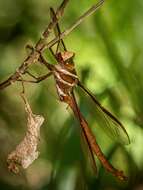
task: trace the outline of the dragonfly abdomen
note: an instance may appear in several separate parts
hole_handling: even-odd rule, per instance
[[[72,73],[72,71],[69,71],[62,67],[58,65],[59,66],[56,66],[54,71],[54,75],[56,82],[56,84],[57,92],[61,101],[66,101],[71,92],[73,88],[77,83],[78,79],[76,74]]]

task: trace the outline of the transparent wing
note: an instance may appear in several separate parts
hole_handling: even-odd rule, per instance
[[[81,135],[82,143],[81,143],[83,146],[82,145],[83,149],[84,150],[85,150],[87,158],[89,158],[90,163],[91,162],[93,169],[94,173],[97,174],[97,170],[96,163],[95,159],[94,154],[90,146],[89,145],[88,139],[87,138],[85,134],[81,131]],[[60,40],[59,41],[57,44],[56,51],[57,54],[59,51],[67,51],[67,49],[63,40],[62,39]],[[54,32],[55,36],[59,36],[61,33],[60,27],[58,23],[57,22],[55,29],[54,27]],[[50,8],[50,14],[52,19],[54,20],[56,19],[56,15],[53,8]]]
[[[93,110],[95,115],[98,122],[98,125],[103,128],[107,135],[111,138],[117,142],[122,144],[126,144],[126,145],[130,143],[130,140],[127,132],[125,128],[121,122],[111,113],[100,104],[92,93],[87,90],[79,81],[79,84],[78,84],[81,88],[92,100],[95,103],[94,110]]]
[[[95,155],[91,147],[88,139],[86,135],[82,130],[80,127],[80,132],[81,146],[85,159],[87,163],[87,167],[88,165],[90,166],[91,164],[92,168],[89,168],[93,170],[91,170],[94,174],[96,176],[98,175],[98,171],[97,169]],[[70,115],[71,113],[72,115],[72,111],[69,105],[68,105],[67,109]],[[77,120],[75,119],[79,120],[80,121],[79,115],[78,114],[77,118],[74,119]],[[80,110],[77,111],[80,112]]]
[[[82,148],[86,155],[85,155],[87,160],[91,163],[93,171],[95,176],[97,176],[98,172],[97,169],[96,162],[95,158],[94,153],[90,146],[86,135],[81,131],[81,139],[82,141],[81,142]]]
[[[110,163],[106,158],[104,154],[101,149],[96,140],[96,138],[93,134],[92,130],[90,129],[88,124],[82,113],[81,113],[79,108],[77,104],[75,96],[73,92],[71,92],[71,95],[69,97],[68,103],[71,108],[72,109],[75,116],[78,120],[80,124],[81,129],[83,133],[86,138],[86,141],[90,150],[93,157],[91,158],[94,158],[94,153],[100,161],[102,165],[106,168],[106,170],[110,172],[119,179],[122,180],[126,180],[126,177],[122,171],[120,171],[110,164]]]

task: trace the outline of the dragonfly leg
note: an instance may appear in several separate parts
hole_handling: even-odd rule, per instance
[[[56,54],[58,53],[58,50],[59,50],[60,40],[59,40],[56,48]],[[59,38],[60,39],[60,38]]]
[[[27,70],[25,74],[27,74],[33,78],[37,80],[39,78],[37,77],[30,72],[28,71]]]
[[[57,58],[56,55],[51,47],[49,49],[51,53],[57,62]]]
[[[20,81],[32,83],[38,83],[46,79],[53,74],[51,73],[53,72],[50,72],[46,74],[39,77],[35,77],[34,75],[27,71],[26,73],[30,76],[34,78],[36,80],[27,80],[21,79],[17,80]]]
[[[34,47],[32,45],[28,44],[24,47],[28,50],[29,50],[33,51],[34,49]]]
[[[39,62],[45,66],[48,70],[52,71],[52,66],[53,68],[52,64],[51,64],[48,62],[46,60],[43,56],[42,54],[41,54],[38,60]]]
[[[60,27],[57,21],[56,28],[54,30],[55,36],[58,36],[59,38],[60,39],[60,36],[61,32]],[[53,8],[50,8],[50,15],[54,23],[57,19],[56,14]],[[58,41],[56,51],[56,55],[58,52],[60,43],[60,41],[63,47],[64,51],[67,51],[66,47],[64,43],[63,39],[60,40]]]
[[[51,71],[51,67],[52,69],[50,62],[49,64],[43,56],[41,52],[38,60],[38,61],[46,66],[46,68],[49,68],[47,69]],[[34,47],[28,44],[26,45],[26,49],[33,51],[34,51]],[[33,74],[28,73],[28,71],[24,72],[27,73],[34,78],[37,79],[37,78],[32,75]]]
[[[56,52],[55,54],[51,46],[49,49],[51,53],[55,59],[57,61],[58,61],[56,55],[57,54],[59,49],[60,43],[61,41],[64,51],[68,51],[66,49],[66,47],[62,39],[60,39],[60,37],[61,31],[58,22],[56,25],[56,29],[55,27],[54,31],[56,38],[58,36],[59,37],[59,41],[57,43]],[[57,20],[56,13],[55,13],[53,8],[50,8],[50,16],[53,22],[57,22]]]

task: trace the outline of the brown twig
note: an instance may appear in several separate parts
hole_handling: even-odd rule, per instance
[[[81,21],[82,23],[84,19],[92,14],[96,11],[101,7],[105,0],[102,0],[100,1],[96,4],[94,5],[89,9],[74,22],[70,27],[60,34],[61,35],[57,37],[52,40],[48,43],[47,44],[44,48],[48,48],[51,47],[57,43],[57,42],[65,37],[71,33],[77,26],[81,24]]]
[[[64,14],[64,10],[69,0],[63,0],[63,1],[59,7],[56,12],[56,18],[58,19],[53,22],[54,21],[51,21],[46,29],[43,33],[43,37],[39,40],[33,49],[33,50],[30,54],[24,61],[21,65],[15,72],[14,74],[10,76],[7,80],[1,83],[0,84],[0,90],[1,90],[7,87],[19,79],[21,74],[24,74],[25,72],[31,64],[33,64],[38,61],[39,57],[42,52],[42,51],[45,46],[45,41],[48,37],[52,30],[56,25],[56,24],[63,15]]]
[[[61,39],[62,39],[75,29],[85,18],[92,14],[98,9],[101,7],[104,2],[104,0],[101,0],[96,4],[86,11],[83,15],[79,17],[75,23],[70,27],[60,34],[60,36],[56,37],[48,43],[46,42],[49,35],[52,31],[52,30],[56,25],[62,16],[63,16],[65,8],[67,5],[69,1],[70,0],[63,0],[63,1],[57,10],[55,14],[57,19],[51,20],[51,21],[46,29],[43,33],[43,37],[39,40],[33,49],[33,50],[30,54],[24,61],[21,65],[15,72],[15,73],[8,78],[8,79],[1,83],[0,84],[0,90],[2,90],[9,86],[18,80],[19,80],[20,76],[25,73],[28,68],[31,64],[33,64],[38,61],[39,58],[42,53],[46,48],[50,48],[51,47],[55,44]]]

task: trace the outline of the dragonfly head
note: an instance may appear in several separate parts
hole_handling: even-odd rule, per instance
[[[64,51],[65,52],[60,52],[57,54],[57,58],[58,58],[60,64],[64,67],[70,70],[74,69],[74,64],[73,59],[75,55],[75,53],[74,52]]]

